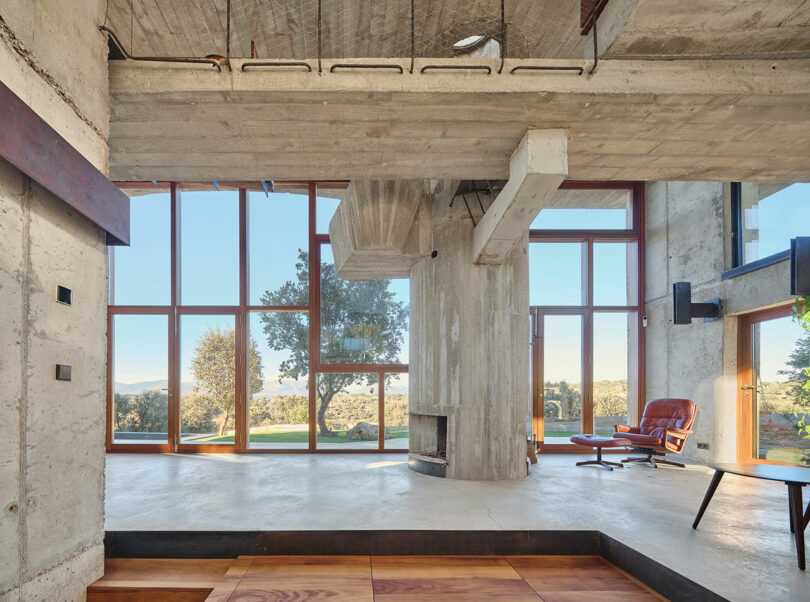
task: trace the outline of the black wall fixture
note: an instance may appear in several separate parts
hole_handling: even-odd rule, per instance
[[[805,237],[798,237],[791,240],[790,251],[790,295],[810,295],[810,236]]]
[[[720,309],[721,302],[719,298],[712,299],[704,303],[692,303],[691,298],[691,282],[677,282],[673,284],[673,301],[674,315],[673,320],[674,324],[691,324],[692,318],[704,318],[704,322],[716,320],[720,317]]]
[[[56,380],[65,381],[71,381],[71,365],[56,364]]]
[[[72,290],[64,286],[58,285],[57,288],[57,302],[68,305],[72,305]]]

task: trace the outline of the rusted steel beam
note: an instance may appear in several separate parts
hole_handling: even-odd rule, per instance
[[[38,183],[106,231],[108,245],[130,245],[130,215],[129,198],[24,102],[0,81],[0,156],[30,178]]]

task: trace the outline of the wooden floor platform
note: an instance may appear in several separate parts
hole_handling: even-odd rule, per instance
[[[613,602],[656,601],[665,599],[599,556],[545,556],[241,556],[235,560],[187,559],[107,559],[104,577],[90,586],[87,592],[87,601],[144,602],[168,601],[175,602],[245,602],[307,600],[396,602],[403,601],[470,601],[491,600],[563,602],[576,601]]]

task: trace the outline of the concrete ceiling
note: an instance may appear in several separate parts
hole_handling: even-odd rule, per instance
[[[111,176],[119,180],[396,179],[400,178],[507,179],[509,156],[528,127],[569,129],[569,178],[596,180],[733,180],[783,181],[810,180],[810,60],[768,61],[655,61],[603,60],[593,75],[550,74],[534,75],[507,74],[516,61],[508,61],[502,75],[439,72],[414,75],[377,72],[328,73],[328,61],[323,73],[240,71],[238,61],[231,72],[171,65],[114,61],[110,64],[111,122],[110,152]],[[477,59],[482,63],[497,67],[497,60]]]
[[[688,58],[693,57],[758,58],[789,58],[810,57],[810,0],[611,0],[598,24],[612,41],[602,43],[605,58]]]
[[[109,26],[114,29],[131,54],[147,56],[201,56],[226,53],[227,0],[174,0],[168,3],[149,0],[110,0],[107,16]],[[410,0],[321,0],[322,56],[330,58],[391,57],[410,57]],[[280,58],[311,59],[318,56],[318,0],[231,0],[231,57],[249,57],[253,40],[259,58]],[[547,58],[581,58],[587,39],[579,35],[579,0],[505,0],[508,56]],[[414,0],[414,36],[416,56],[453,57],[452,44],[469,36],[484,35],[500,36],[501,0]]]
[[[259,57],[309,59],[313,72],[252,69],[242,73],[240,60],[232,60],[232,70],[176,64],[110,61],[110,173],[118,180],[397,179],[505,179],[510,155],[528,128],[567,128],[570,178],[594,180],[741,180],[780,182],[810,179],[810,0],[611,0],[599,20],[600,63],[590,75],[589,39],[578,34],[578,2],[506,0],[507,57],[502,74],[499,59],[450,58],[453,42],[474,34],[499,34],[500,0],[416,0],[416,56],[416,69],[410,74],[410,2],[406,0],[322,0],[322,72],[317,72],[317,0],[231,0],[231,56],[249,56],[252,39]],[[136,54],[199,56],[225,53],[225,0],[180,0],[170,3],[141,0],[110,0],[109,23]],[[404,72],[355,70],[329,73],[331,64],[362,62],[361,56],[403,67]],[[491,67],[493,72],[419,71],[426,64],[458,65],[462,61]],[[585,68],[583,75],[544,71],[511,72],[512,68],[561,66]]]
[[[601,51],[606,58],[810,57],[810,0],[610,0],[599,22]],[[136,56],[201,56],[226,53],[227,0],[175,0],[166,3],[153,0],[108,0],[107,22],[118,34],[127,49]],[[410,57],[410,0],[321,0],[321,50],[325,58]],[[318,0],[231,0],[231,57],[250,57],[252,40],[260,58],[312,59],[318,56]],[[507,29],[507,56],[518,58],[580,58],[590,51],[590,39],[579,35],[579,2],[575,0],[504,0]],[[414,36],[416,57],[453,57],[452,45],[465,37],[482,34],[500,37],[500,0],[415,0]]]

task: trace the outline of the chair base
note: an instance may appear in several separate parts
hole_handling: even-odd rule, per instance
[[[612,471],[614,466],[617,467],[623,467],[623,464],[612,462],[606,461],[602,459],[602,448],[596,448],[597,456],[596,460],[590,460],[576,463],[576,466],[594,465],[598,465]]]
[[[671,461],[661,458],[653,459],[653,452],[649,452],[646,457],[631,457],[621,460],[621,464],[630,463],[649,463],[653,468],[657,468],[659,463],[660,464],[668,465],[683,468],[685,468],[685,464]]]

